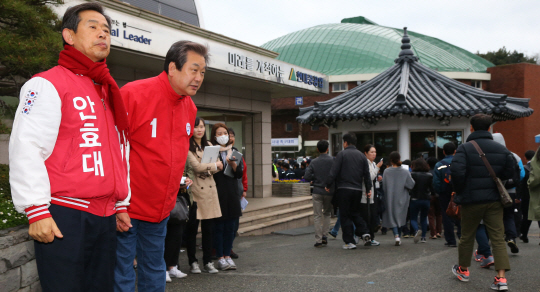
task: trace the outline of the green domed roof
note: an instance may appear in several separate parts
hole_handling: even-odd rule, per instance
[[[380,73],[392,66],[400,51],[403,30],[376,25],[362,17],[360,23],[344,23],[320,25],[291,33],[266,43],[262,47],[279,53],[277,59],[329,75]],[[485,72],[488,67],[495,66],[490,62],[465,50],[435,38],[408,31],[414,53],[419,59],[420,63],[440,72]]]

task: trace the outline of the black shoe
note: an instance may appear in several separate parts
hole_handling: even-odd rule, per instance
[[[507,244],[510,248],[512,253],[519,253],[519,248],[518,248],[516,243],[514,239],[512,239],[507,241]]]
[[[315,247],[317,248],[324,247],[324,244],[322,243],[315,243],[314,246]]]
[[[450,247],[456,247],[458,246],[454,243],[448,243],[448,242],[444,244],[445,246]]]
[[[326,236],[323,236],[322,240],[322,244],[325,245],[329,244],[328,243],[328,240]]]
[[[238,259],[239,256],[237,256],[239,255],[233,252],[235,251],[231,250],[230,255],[230,257],[234,259]]]
[[[386,235],[387,233],[387,231],[381,231],[382,236],[383,235]]]
[[[529,243],[529,241],[528,237],[524,237],[523,235],[519,237],[521,238],[520,239],[525,243]]]

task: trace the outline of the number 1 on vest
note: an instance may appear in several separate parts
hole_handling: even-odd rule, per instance
[[[156,132],[157,122],[157,118],[154,118],[150,124],[152,127],[152,132],[151,136],[152,138],[156,138]]]

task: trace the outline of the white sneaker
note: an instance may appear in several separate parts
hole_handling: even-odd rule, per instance
[[[203,269],[206,272],[212,274],[218,273],[218,271],[214,266],[213,262],[210,262],[204,266]]]
[[[226,258],[226,260],[230,267],[229,269],[233,270],[237,270],[235,269],[237,268],[233,260],[231,259],[233,258],[228,257],[230,258]]]
[[[222,258],[218,260],[217,267],[220,270],[226,270],[230,268],[230,266],[228,262],[223,258]]]
[[[414,243],[418,243],[420,241],[421,235],[421,230],[418,230],[415,235],[414,238]]]
[[[371,240],[371,245],[374,246],[380,246],[380,242],[379,242],[375,240]]]
[[[166,271],[166,282],[168,283],[173,281],[171,279],[168,271]]]
[[[172,277],[179,278],[183,278],[187,276],[188,275],[184,273],[179,270],[178,270],[177,266],[175,266],[170,270],[168,272],[169,276]]]
[[[356,245],[351,243],[347,244],[346,244],[341,247],[346,250],[351,249],[356,249]]]
[[[193,274],[200,274],[201,272],[200,268],[198,264],[198,262],[194,262],[191,264],[191,268],[190,272]]]
[[[363,236],[362,234],[362,239],[364,242],[364,246],[371,246],[371,238],[369,234],[364,234]]]
[[[401,245],[401,241],[399,237],[395,237],[395,246],[400,246]]]

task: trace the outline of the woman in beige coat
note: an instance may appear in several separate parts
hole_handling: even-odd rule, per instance
[[[190,189],[193,198],[193,202],[189,211],[189,220],[187,224],[187,232],[186,236],[188,259],[191,269],[191,273],[201,273],[196,256],[196,237],[200,221],[201,225],[203,256],[203,271],[210,273],[218,273],[211,260],[213,221],[209,219],[218,218],[222,216],[215,182],[212,175],[216,172],[223,169],[223,165],[221,161],[214,163],[205,164],[201,163],[205,146],[211,146],[207,140],[205,130],[205,123],[202,118],[196,117],[192,138],[190,140],[190,148],[188,154],[188,161],[193,171],[193,183]]]

